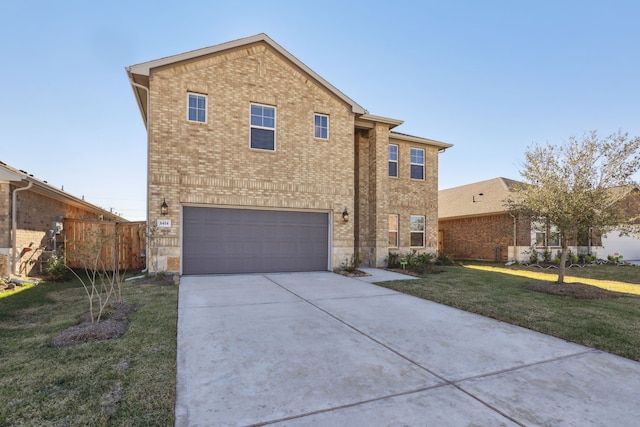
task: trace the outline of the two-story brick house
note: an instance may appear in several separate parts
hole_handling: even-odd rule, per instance
[[[367,265],[382,265],[390,248],[435,251],[437,244],[437,197],[438,153],[452,145],[391,131],[403,121],[373,116],[264,34],[131,66],[126,69],[148,133],[148,220],[153,229],[150,235],[149,270],[190,274],[329,270],[337,268],[356,251]]]

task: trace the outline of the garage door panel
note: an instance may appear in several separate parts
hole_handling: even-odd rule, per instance
[[[185,207],[183,223],[183,274],[190,274],[271,272],[328,270],[329,223],[328,214],[300,212]]]

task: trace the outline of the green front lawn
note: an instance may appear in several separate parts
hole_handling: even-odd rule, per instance
[[[444,273],[427,275],[418,280],[386,282],[382,286],[415,296],[497,319],[588,346],[593,347],[631,359],[640,361],[640,296],[623,293],[616,294],[616,298],[592,299],[577,299],[570,296],[558,296],[528,289],[525,285],[540,280],[497,272],[472,269],[459,266],[447,266]],[[640,267],[595,266],[579,270],[581,277],[602,278],[609,280],[624,280],[630,283],[640,283]],[[519,266],[513,270],[528,271]],[[575,273],[573,267],[567,274]],[[535,273],[540,271],[530,270]]]
[[[87,310],[86,296],[78,281],[63,283],[43,283],[0,300],[0,425],[43,426],[112,426],[173,425],[175,404],[177,289],[175,285],[136,284],[129,282],[123,286],[123,301],[143,305],[140,309],[129,316],[129,329],[122,337],[105,341],[93,342],[58,348],[50,346],[51,340],[59,333],[76,324],[80,315]]]
[[[87,310],[84,291],[77,281],[65,283],[44,283],[0,300],[0,425],[43,426],[114,426],[173,425],[175,400],[177,291],[176,285],[125,283],[123,301],[143,306],[130,316],[129,330],[121,338],[57,348],[49,345],[56,335],[77,323],[78,316]],[[539,280],[502,273],[453,266],[444,268],[444,273],[427,275],[419,280],[382,283],[386,287],[519,325],[640,361],[640,296],[619,293],[614,299],[576,299],[565,296],[556,296],[527,289],[525,284]],[[640,268],[630,267],[599,266],[589,270],[581,269],[583,274],[638,283]]]

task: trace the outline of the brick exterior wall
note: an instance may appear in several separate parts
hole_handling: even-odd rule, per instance
[[[398,145],[398,178],[387,177],[388,185],[387,189],[389,201],[388,214],[399,214],[399,252],[407,252],[411,250],[410,237],[410,216],[415,215],[426,216],[425,249],[415,248],[418,252],[425,252],[436,253],[438,244],[438,148],[426,145],[393,140],[389,142]],[[419,148],[425,150],[425,157],[424,180],[415,180],[410,178],[410,148]],[[388,157],[384,167],[388,170]],[[385,233],[388,239],[388,224]]]
[[[360,258],[364,264],[373,266],[382,265],[387,254],[388,230],[387,220],[388,208],[387,183],[387,155],[389,136],[389,127],[378,123],[371,131],[358,131],[356,169],[355,173],[358,178],[358,187],[356,200],[358,201],[356,214],[357,226],[356,230],[358,242],[357,248]]]
[[[17,262],[17,273],[26,275],[38,273],[40,268],[36,262],[49,242],[46,233],[52,228],[52,223],[57,217],[68,218],[75,218],[98,219],[97,214],[65,202],[48,197],[32,190],[26,190],[17,193],[17,230],[16,234]],[[10,273],[9,268],[11,258],[12,202],[12,192],[16,187],[4,182],[0,187],[0,275],[7,277]],[[30,248],[30,251],[24,251],[23,248]]]
[[[442,239],[443,252],[457,259],[508,260],[508,247],[513,245],[513,220],[508,214],[500,214],[486,216],[445,220],[440,220],[439,225]],[[518,226],[518,242],[527,242],[527,246],[530,239],[530,228]]]
[[[11,206],[10,183],[0,183],[0,248],[9,248],[11,244],[11,238],[10,234],[11,228]],[[1,275],[2,270],[0,270]]]
[[[10,187],[10,183],[0,183],[0,277],[7,277],[9,274],[9,269],[11,252],[10,248],[11,244],[11,221],[10,214],[11,210]]]
[[[386,266],[385,259],[390,251],[394,252],[407,253],[411,251],[436,253],[438,238],[437,206],[438,168],[438,148],[418,143],[412,143],[390,137],[388,127],[378,124],[374,129],[358,131],[356,141],[356,175],[358,208],[356,217],[359,231],[356,240],[360,256],[365,264],[377,266]],[[425,217],[425,247],[412,248],[410,241],[410,219],[411,215],[420,215]],[[425,180],[415,180],[410,178],[410,148],[419,148],[425,150]],[[389,234],[388,218],[391,213],[399,216],[399,248],[389,248],[388,242]],[[388,177],[388,149],[390,143],[398,146],[398,177]]]
[[[439,228],[442,240],[441,243],[443,252],[457,259],[472,259],[496,261],[503,261],[510,260],[525,261],[529,259],[529,254],[532,244],[531,219],[524,217],[518,217],[515,223],[515,235],[516,241],[514,254],[514,220],[512,216],[506,213],[497,213],[497,214],[455,219],[439,219]],[[591,252],[597,251],[597,247],[601,246],[601,236],[595,232],[589,237],[586,232],[581,234],[578,241],[574,235],[568,239],[567,244],[574,253],[590,252],[587,244],[591,243]],[[551,250],[554,255],[560,247],[552,247]],[[539,252],[544,248],[538,248]]]
[[[217,206],[271,208],[333,213],[332,255],[334,268],[354,252],[354,221],[344,222],[341,216],[343,209],[354,212],[354,116],[349,107],[263,42],[258,43],[184,64],[153,70],[150,80],[150,102],[148,202],[149,221],[153,226],[160,217],[159,206],[165,198],[169,208],[170,228],[158,229],[151,239],[150,253],[153,258],[150,267],[159,271],[180,271],[180,243],[181,206]],[[276,108],[276,150],[272,152],[250,149],[250,103],[265,104]],[[188,91],[207,95],[207,123],[193,123],[186,120]],[[329,118],[329,140],[314,139],[313,113],[327,114]]]

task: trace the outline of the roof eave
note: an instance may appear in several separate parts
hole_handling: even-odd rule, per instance
[[[447,149],[453,146],[453,144],[443,142],[426,138],[403,134],[400,134],[396,132],[390,132],[390,138],[404,141],[418,143],[435,146],[443,149]]]
[[[375,126],[375,123],[381,123],[389,125],[389,130],[404,123],[404,121],[402,120],[379,116],[373,115],[366,113],[364,113],[358,117],[357,117],[355,125],[360,128],[371,129]]]
[[[0,172],[0,182],[3,181],[16,183],[23,182],[27,183],[31,182],[33,185],[30,190],[50,198],[70,204],[76,207],[80,207],[96,214],[107,216],[110,218],[127,222],[129,221],[122,217],[90,203],[84,200],[56,188],[49,184],[21,171],[18,171],[7,165],[1,165]]]
[[[501,211],[497,211],[481,213],[463,215],[447,216],[438,216],[438,220],[452,220],[465,219],[482,217],[502,215],[510,214],[508,210],[503,210]]]

